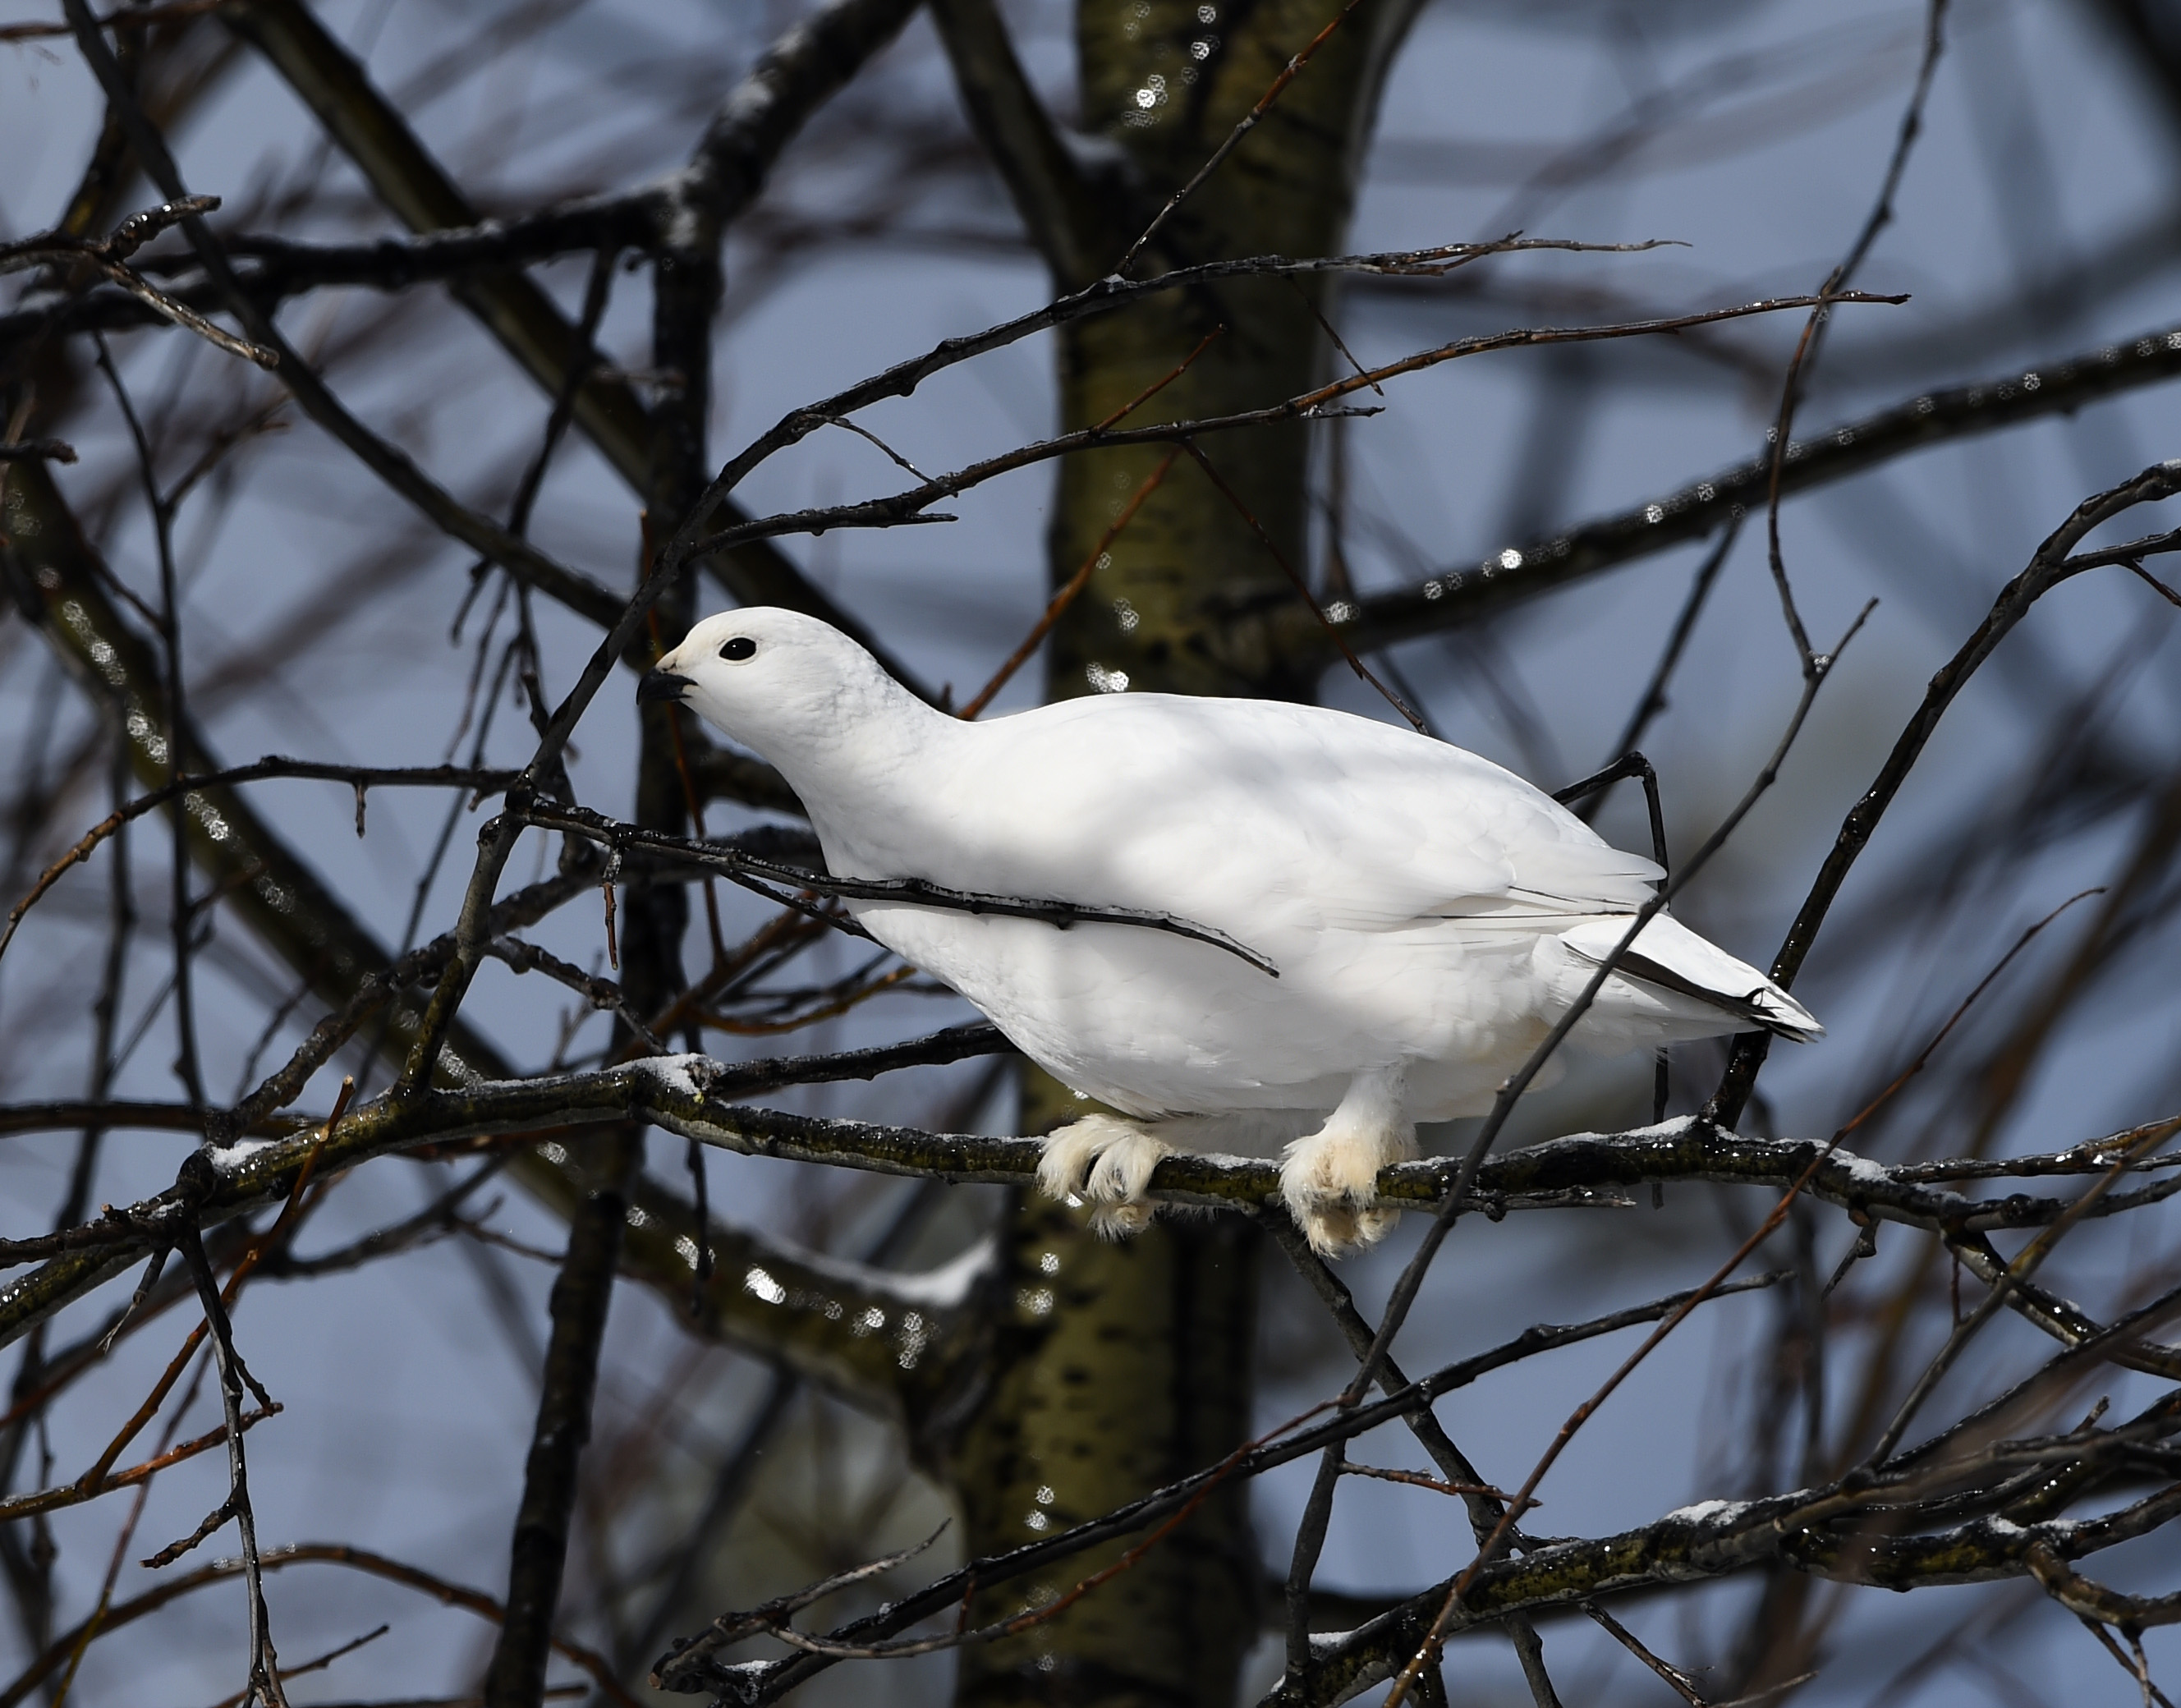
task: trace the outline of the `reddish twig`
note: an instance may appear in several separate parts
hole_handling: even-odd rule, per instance
[[[0,1500],[0,1522],[9,1522],[81,1504],[102,1495],[143,1483],[161,1471],[195,1457],[227,1442],[228,1432],[225,1424],[184,1443],[164,1449],[153,1456],[123,1471]],[[245,1430],[284,1410],[278,1405],[244,1413],[240,1421]]]
[[[980,692],[958,714],[963,720],[973,720],[980,714],[1034,652],[1085,588],[1108,549],[1164,479],[1182,451],[1177,446],[1167,455],[1125,503],[1079,567],[1055,594],[1035,624]]]
[[[504,1616],[501,1604],[491,1596],[372,1550],[337,1544],[297,1544],[265,1550],[261,1561],[268,1573],[293,1565],[318,1563],[339,1566],[413,1589],[497,1624]],[[131,1623],[200,1589],[243,1574],[243,1562],[221,1559],[168,1582],[108,1611],[98,1635]],[[59,1638],[0,1692],[0,1708],[14,1708],[61,1664],[86,1635],[91,1621]],[[601,1654],[555,1635],[550,1641],[554,1650],[583,1671],[616,1708],[640,1708],[634,1697],[620,1683],[612,1663]]]
[[[513,781],[516,772],[450,766],[416,767],[368,767],[296,760],[274,755],[252,764],[198,776],[187,776],[131,800],[92,827],[43,872],[31,889],[10,911],[0,931],[0,953],[4,953],[25,915],[71,867],[85,862],[101,844],[125,825],[179,798],[207,789],[272,778],[295,778],[344,782],[361,790],[372,786],[462,787],[491,793]]]
[[[1092,430],[1099,433],[1110,429],[1181,376],[1214,340],[1228,329],[1223,323],[1206,334],[1186,357],[1165,376],[1143,390],[1128,402],[1096,423]]]

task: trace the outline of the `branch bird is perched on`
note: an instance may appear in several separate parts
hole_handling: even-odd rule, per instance
[[[1119,923],[1052,924],[882,900],[847,904],[871,937],[956,989],[1062,1083],[1122,1113],[1089,1114],[1048,1136],[1039,1178],[1047,1191],[1088,1199],[1104,1231],[1134,1232],[1150,1219],[1146,1187],[1157,1160],[1173,1150],[1284,1150],[1282,1194],[1317,1248],[1328,1254],[1376,1241],[1394,1220],[1374,1195],[1379,1167],[1416,1154],[1416,1123],[1482,1113],[1582,990],[1662,875],[1652,861],[1613,849],[1575,816],[1519,777],[1463,749],[1338,710],[1258,700],[1102,694],[974,724],[935,711],[892,681],[868,652],[822,622],[782,609],[744,609],[701,621],[644,680],[638,698],[677,699],[776,766],[802,799],[834,875],[922,881],[961,891],[1149,911],[1213,928],[1269,959],[1275,975],[1212,942]],[[1815,1018],[1764,976],[1662,914],[1651,920],[1569,1039],[1600,1053],[1762,1028],[1801,1041],[1822,1034]]]

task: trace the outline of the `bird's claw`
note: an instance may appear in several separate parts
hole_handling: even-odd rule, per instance
[[[1114,1239],[1139,1233],[1151,1222],[1157,1208],[1147,1195],[1150,1179],[1158,1162],[1174,1149],[1125,1118],[1096,1113],[1049,1134],[1037,1169],[1037,1183],[1045,1194],[1063,1202],[1079,1201],[1090,1206],[1090,1224],[1100,1235]]]
[[[1361,1126],[1341,1122],[1336,1118],[1318,1131],[1295,1141],[1286,1147],[1280,1172],[1282,1197],[1313,1248],[1321,1257],[1337,1257],[1374,1245],[1391,1230],[1399,1219],[1399,1209],[1379,1204],[1376,1180],[1380,1167],[1415,1155],[1413,1130]]]

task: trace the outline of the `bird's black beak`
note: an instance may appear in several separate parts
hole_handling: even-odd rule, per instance
[[[680,701],[693,681],[690,678],[654,667],[641,678],[636,697],[639,704],[658,701]]]

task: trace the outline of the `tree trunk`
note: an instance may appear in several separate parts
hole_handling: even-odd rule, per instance
[[[961,1445],[953,1469],[972,1554],[1006,1549],[1088,1518],[1225,1454],[1247,1434],[1259,1242],[1251,1224],[1231,1216],[1157,1227],[1129,1242],[1106,1242],[1087,1233],[1072,1212],[1037,1198],[1022,1204],[1008,1232],[1017,1286],[1002,1321],[996,1382]],[[958,1700],[983,1708],[1008,1704],[1224,1704],[1233,1701],[1240,1665],[1257,1628],[1259,1567],[1244,1490],[1208,1501],[1179,1531],[1060,1616],[1001,1643],[964,1650]],[[1129,1550],[1130,1538],[978,1599],[976,1620],[995,1620],[1052,1600]]]
[[[1120,672],[1137,690],[1311,698],[1320,654],[1300,664],[1237,639],[1263,632],[1249,616],[1299,598],[1285,571],[1235,507],[1185,456],[1114,544],[1053,636],[1051,692],[1080,694]],[[1118,139],[1155,207],[1195,171],[1339,8],[1324,0],[1083,0],[1077,25],[1086,126]],[[1171,218],[1131,274],[1236,255],[1335,253],[1344,237],[1351,193],[1383,65],[1409,16],[1404,0],[1346,19],[1246,140]],[[1328,346],[1317,323],[1327,299],[1323,277],[1300,281],[1249,279],[1163,295],[1123,312],[1076,322],[1059,334],[1062,427],[1073,429],[1102,421],[1169,375],[1217,329],[1224,329],[1183,373],[1129,417],[1131,424],[1195,418],[1265,405],[1301,391],[1322,376]],[[1307,430],[1298,424],[1206,438],[1201,447],[1295,569],[1307,566]],[[1124,502],[1165,455],[1155,445],[1082,454],[1063,463],[1051,534],[1051,571],[1057,584],[1076,572]],[[1191,47],[1211,43],[1200,65]]]
[[[1233,1450],[1251,1423],[1251,1353],[1262,1242],[1239,1218],[1163,1221],[1126,1244],[1101,1242],[1057,1206],[1027,1202],[1008,1230],[1019,1287],[999,1378],[962,1439],[955,1470],[972,1555],[1019,1545],[1047,1528],[1090,1517]],[[1048,690],[1053,697],[1119,689],[1310,698],[1317,668],[1236,641],[1251,612],[1300,597],[1272,549],[1185,454],[1109,550],[1052,638]],[[1215,1498],[1131,1568],[1052,1621],[963,1656],[958,1698],[964,1704],[1229,1704],[1260,1621],[1262,1572],[1243,1491]],[[1338,9],[1327,0],[1083,0],[1077,14],[1085,128],[1118,141],[1153,209],[1196,169]],[[1346,227],[1352,185],[1383,65],[1410,14],[1400,3],[1348,19],[1242,146],[1177,213],[1131,270],[1135,275],[1217,256],[1334,253]],[[1076,323],[1059,334],[1062,428],[1102,422],[1173,372],[1222,327],[1183,373],[1129,416],[1132,424],[1219,414],[1297,394],[1323,373],[1322,285],[1252,281],[1159,296],[1128,311]],[[1291,567],[1307,566],[1307,428],[1299,425],[1206,439],[1204,452]],[[1098,451],[1063,463],[1049,538],[1054,585],[1074,576],[1127,500],[1167,454],[1157,445]],[[982,1600],[976,1617],[994,1618],[1061,1593],[1126,1550],[1123,1544]],[[1024,1130],[1045,1130],[1082,1108],[1038,1074],[1025,1085]]]

